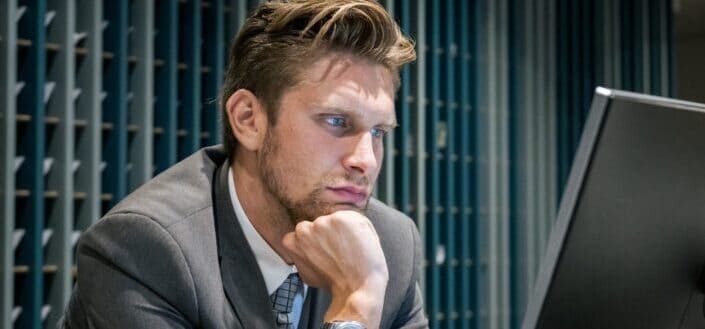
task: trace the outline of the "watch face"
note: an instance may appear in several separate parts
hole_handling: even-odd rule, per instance
[[[366,329],[366,327],[362,324],[358,322],[354,321],[335,321],[327,328],[336,329]]]

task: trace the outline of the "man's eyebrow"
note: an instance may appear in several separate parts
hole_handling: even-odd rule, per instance
[[[359,112],[352,109],[346,107],[332,106],[318,106],[319,110],[333,113],[345,115],[353,118],[357,120],[360,116]],[[389,121],[378,125],[383,127],[391,129],[395,128],[399,126],[395,116]]]
[[[400,125],[395,121],[393,123],[383,124],[379,125],[382,127],[388,130],[391,130],[396,128]]]

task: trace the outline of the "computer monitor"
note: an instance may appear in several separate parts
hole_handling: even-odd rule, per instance
[[[705,261],[705,105],[621,91],[597,88],[541,267],[533,293],[528,303],[522,329],[639,328],[705,328],[703,277]]]

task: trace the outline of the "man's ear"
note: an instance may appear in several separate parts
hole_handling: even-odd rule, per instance
[[[229,97],[226,103],[227,118],[232,131],[240,146],[251,151],[256,151],[261,147],[266,134],[267,124],[267,115],[264,107],[253,93],[246,89],[239,89]]]

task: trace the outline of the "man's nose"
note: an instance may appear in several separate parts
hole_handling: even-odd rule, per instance
[[[344,159],[343,164],[345,168],[351,171],[357,171],[360,173],[366,174],[375,171],[379,165],[378,159],[375,150],[374,139],[369,131],[355,137],[352,143],[351,149]]]

